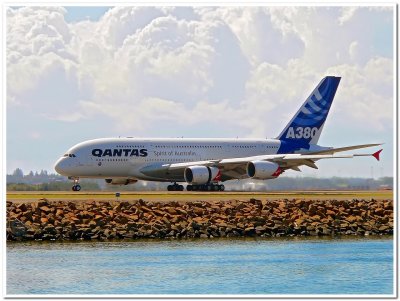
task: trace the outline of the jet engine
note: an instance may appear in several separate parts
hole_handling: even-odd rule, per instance
[[[137,180],[126,178],[117,178],[113,179],[105,179],[105,181],[107,184],[116,185],[124,185],[133,184],[137,182]]]
[[[279,166],[279,165],[273,162],[265,161],[250,161],[252,162],[248,162],[246,170],[247,171],[247,175],[251,178],[264,180],[267,179],[272,179],[278,177],[283,171]]]
[[[186,182],[190,184],[196,184],[200,185],[209,183],[215,181],[220,181],[220,173],[219,169],[215,167],[203,166],[190,166],[192,167],[187,167],[184,172],[184,177]]]

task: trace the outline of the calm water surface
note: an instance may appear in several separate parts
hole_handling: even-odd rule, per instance
[[[68,243],[53,242],[7,243],[7,279],[6,286],[7,294],[213,294],[393,294],[393,236],[380,238],[328,239],[315,238],[311,239],[298,238],[284,239],[214,239],[182,240],[154,240],[122,242],[90,242]]]

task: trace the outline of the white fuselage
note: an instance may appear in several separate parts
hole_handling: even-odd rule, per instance
[[[179,138],[162,139],[158,138],[149,139],[127,138],[106,138],[86,141],[78,144],[69,149],[66,154],[57,161],[55,168],[58,173],[69,177],[90,178],[127,178],[141,180],[168,181],[184,181],[183,173],[176,174],[167,172],[163,173],[161,167],[168,164],[232,158],[239,158],[259,155],[276,154],[279,149],[281,141],[273,139],[209,139],[195,138],[191,139]],[[158,170],[154,173],[150,172],[153,167]]]
[[[380,145],[378,144],[366,144],[337,148],[317,146],[318,141],[327,117],[340,80],[338,76],[325,76],[300,107],[276,139],[195,139],[173,138],[169,139],[155,138],[108,138],[91,140],[80,143],[71,148],[64,156],[57,161],[55,168],[58,173],[73,178],[75,183],[72,190],[79,191],[81,187],[77,183],[80,178],[104,178],[107,183],[116,185],[133,183],[138,180],[144,180],[188,183],[187,190],[215,190],[220,191],[224,190],[224,186],[218,183],[228,180],[248,178],[264,180],[276,178],[286,170],[292,170],[301,171],[299,167],[306,166],[317,169],[316,162],[321,159],[350,158],[356,156],[363,156],[367,154],[341,155],[333,155],[338,152]],[[175,183],[167,189],[182,191],[184,187]],[[370,155],[378,159],[381,150]]]

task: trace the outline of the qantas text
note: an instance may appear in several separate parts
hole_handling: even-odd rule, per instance
[[[92,155],[98,157],[103,157],[107,156],[114,157],[120,157],[124,156],[127,157],[131,156],[142,157],[147,157],[148,154],[147,149],[103,149],[105,150],[99,149],[93,149],[92,151]]]

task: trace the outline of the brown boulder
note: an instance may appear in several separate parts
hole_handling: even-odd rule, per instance
[[[221,207],[216,205],[212,205],[211,208],[211,210],[212,208],[214,212],[219,213],[221,211]]]
[[[39,206],[40,210],[46,213],[52,212],[52,209],[47,206]]]
[[[97,225],[96,221],[93,220],[89,222],[88,225],[91,229],[93,229],[97,227]]]
[[[386,201],[388,202],[385,202],[383,206],[385,210],[389,210],[392,211],[393,209],[393,203],[390,201]]]
[[[316,221],[320,221],[321,220],[321,216],[318,215],[315,215],[310,217],[312,219],[310,220]]]
[[[235,208],[235,210],[243,210],[241,209],[246,208],[246,204],[242,202],[238,204]]]
[[[42,217],[38,216],[40,215],[34,214],[32,216],[32,221],[36,223],[40,223],[40,218]]]
[[[352,215],[346,217],[346,221],[348,221],[350,223],[356,222],[358,220],[356,216],[350,216]]]
[[[45,198],[41,198],[37,203],[38,207],[47,206],[49,205],[48,200]]]
[[[75,216],[70,216],[69,219],[70,222],[74,222],[75,223],[80,222],[80,219]]]
[[[157,209],[152,212],[155,214],[155,215],[163,217],[166,213],[165,211],[157,210]]]
[[[71,210],[76,210],[77,209],[76,204],[72,202],[68,202],[67,207]]]
[[[64,214],[64,210],[62,209],[57,209],[55,215],[57,217],[62,217]]]
[[[198,224],[206,223],[207,222],[206,219],[205,219],[202,217],[194,217],[196,218],[192,218],[194,219],[192,220]]]
[[[169,225],[171,224],[170,220],[166,217],[165,216],[161,218],[161,220],[164,224]]]
[[[326,215],[333,216],[337,215],[336,214],[333,210],[329,210],[329,208],[326,212]]]
[[[172,207],[167,207],[166,210],[169,214],[173,215],[177,215],[178,213],[176,209]]]
[[[391,228],[387,225],[384,225],[380,226],[378,230],[381,232],[383,232],[390,229]]]
[[[24,203],[20,204],[18,204],[17,207],[21,212],[24,212],[28,210],[28,206]]]
[[[307,223],[305,219],[301,218],[295,220],[296,225],[301,226],[306,224]]]
[[[198,216],[202,216],[204,214],[204,210],[198,207],[197,207],[193,208],[193,210],[194,214]]]
[[[383,216],[385,212],[386,211],[382,208],[376,208],[374,212],[375,214],[379,216]]]
[[[124,216],[119,215],[115,217],[114,220],[116,223],[121,224],[126,224],[128,222],[128,218]]]

